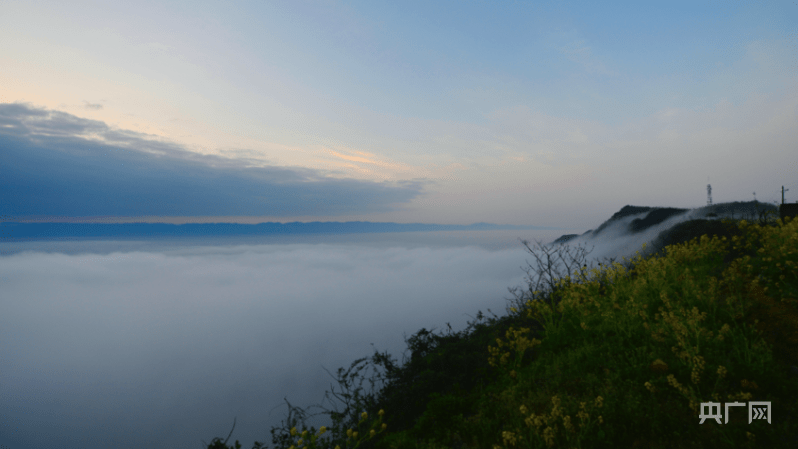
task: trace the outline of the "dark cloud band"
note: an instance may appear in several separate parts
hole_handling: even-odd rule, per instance
[[[145,134],[109,128],[104,122],[81,118],[64,112],[39,109],[20,103],[0,104],[0,147],[1,161],[0,193],[4,200],[0,206],[0,214],[15,216],[216,216],[330,216],[390,212],[396,205],[410,201],[421,193],[425,181],[383,183],[330,177],[319,171],[305,168],[267,167],[250,167],[239,161],[190,152],[178,144],[158,141]]]

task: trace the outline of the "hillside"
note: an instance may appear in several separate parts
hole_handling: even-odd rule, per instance
[[[400,365],[385,352],[355,361],[348,370],[338,369],[340,391],[331,393],[347,405],[341,413],[327,411],[334,423],[331,429],[306,428],[302,411],[293,407],[283,429],[271,429],[273,447],[457,448],[578,447],[798,447],[798,240],[798,223],[763,218],[749,221],[686,220],[666,231],[658,245],[669,244],[655,257],[642,257],[561,279],[549,289],[538,289],[544,268],[531,268],[528,291],[510,290],[515,296],[506,316],[485,318],[481,311],[465,331],[438,335],[423,329],[407,340],[411,356]],[[749,424],[744,406],[734,410],[726,426],[710,419],[699,425],[702,403],[765,401],[771,403],[770,422],[755,420]],[[607,221],[626,226],[638,219],[645,224],[673,215],[672,211],[624,209]],[[539,261],[556,259],[568,245],[527,247]],[[355,380],[368,363],[375,369],[369,394]],[[207,448],[226,448],[226,441],[217,438]],[[583,266],[586,252],[578,253],[571,262]],[[737,214],[745,202],[721,212]]]

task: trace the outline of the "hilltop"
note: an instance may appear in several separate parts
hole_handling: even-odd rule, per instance
[[[582,234],[566,234],[556,239],[552,243],[562,244],[573,240],[578,237],[591,238],[598,238],[610,226],[619,224],[624,218],[635,217],[629,222],[620,227],[622,231],[629,235],[642,232],[671,218],[677,217],[683,220],[692,220],[709,219],[719,221],[725,218],[735,219],[747,216],[756,217],[765,212],[771,212],[778,213],[778,207],[771,204],[754,201],[748,202],[738,202],[720,203],[693,209],[676,208],[668,207],[624,206],[594,230],[589,230]],[[667,234],[668,229],[661,231]]]
[[[768,214],[778,215],[778,207],[771,204],[751,201],[722,203],[691,209],[664,207],[624,206],[594,230],[589,230],[581,234],[565,234],[551,242],[550,245],[576,244],[580,243],[591,244],[611,242],[620,240],[629,242],[618,249],[611,258],[631,257],[645,242],[649,247],[643,254],[647,256],[659,252],[667,245],[685,241],[679,236],[688,235],[730,235],[722,221],[726,219],[736,220],[745,217],[758,220]]]

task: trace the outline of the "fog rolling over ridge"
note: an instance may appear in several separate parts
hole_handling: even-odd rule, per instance
[[[524,268],[534,260],[518,239],[554,245],[563,232],[550,229],[288,236],[291,240],[223,239],[208,245],[197,240],[119,241],[106,240],[0,242],[0,299],[4,311],[0,316],[0,360],[2,407],[0,414],[0,443],[13,448],[61,447],[66,448],[192,448],[228,433],[234,417],[237,421],[233,440],[270,442],[269,430],[287,417],[284,399],[301,408],[320,403],[335,382],[330,373],[376,351],[386,351],[401,362],[405,340],[422,328],[459,331],[481,310],[503,315],[511,297],[507,288],[524,286]],[[587,258],[630,257],[647,241],[682,221],[705,216],[711,209],[676,210],[626,207],[592,231],[570,238],[566,244],[596,246]],[[752,212],[750,202],[712,206],[720,216]],[[316,426],[331,424],[323,414],[307,422]]]
[[[590,251],[587,257],[589,266],[595,266],[597,262],[615,258],[615,262],[622,263],[624,258],[629,260],[635,257],[638,252],[644,257],[649,256],[660,248],[662,239],[677,225],[692,220],[721,220],[725,218],[742,218],[757,219],[761,213],[768,212],[778,214],[778,207],[771,204],[751,201],[715,204],[693,209],[662,207],[651,207],[625,206],[597,228],[589,230],[581,234],[565,234],[544,246],[555,247],[562,245],[581,246]]]

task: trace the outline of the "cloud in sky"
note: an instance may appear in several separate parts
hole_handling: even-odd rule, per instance
[[[423,183],[419,181],[388,183],[332,178],[317,170],[302,168],[268,167],[248,167],[245,160],[193,153],[182,148],[178,144],[161,142],[138,132],[111,129],[103,122],[81,118],[67,113],[33,108],[22,104],[0,104],[0,140],[4,167],[0,190],[4,199],[0,209],[1,215],[22,216],[331,216],[346,214],[382,212],[420,194]]]
[[[104,108],[102,104],[93,104],[83,100],[84,106],[86,109],[97,110]]]

